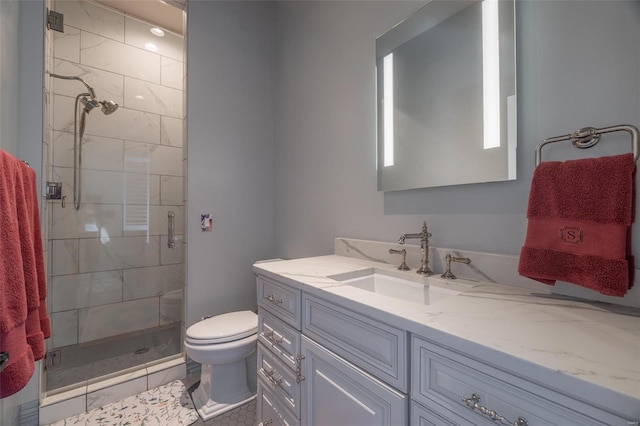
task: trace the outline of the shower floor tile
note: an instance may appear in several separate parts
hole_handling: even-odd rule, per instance
[[[95,378],[164,358],[181,352],[181,329],[180,322],[166,326],[159,327],[125,335],[89,343],[72,345],[60,348],[60,366],[46,370],[46,387],[49,391],[76,384],[82,384]]]

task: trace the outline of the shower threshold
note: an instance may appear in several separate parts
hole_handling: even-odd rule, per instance
[[[93,379],[181,353],[181,347],[182,339],[180,322],[170,324],[80,344],[71,345],[55,349],[59,357],[59,364],[53,368],[48,368],[46,372],[46,391],[49,392],[74,385],[83,385]]]

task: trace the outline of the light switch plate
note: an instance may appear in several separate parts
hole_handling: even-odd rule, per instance
[[[201,214],[201,229],[203,232],[207,232],[212,231],[213,221],[212,214]]]

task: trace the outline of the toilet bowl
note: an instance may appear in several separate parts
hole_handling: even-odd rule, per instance
[[[247,359],[256,352],[258,317],[253,311],[238,311],[207,318],[189,327],[186,332],[185,343],[185,350],[193,360],[202,364],[201,383],[192,394],[193,401],[199,414],[204,421],[228,411],[250,401],[256,397],[255,387],[249,385],[257,380],[249,375],[256,374],[256,368],[247,368]]]

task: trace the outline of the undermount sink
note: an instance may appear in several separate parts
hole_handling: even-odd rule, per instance
[[[415,276],[400,272],[393,276],[391,271],[384,271],[372,268],[368,269],[336,275],[329,277],[337,281],[374,293],[407,301],[427,305],[431,305],[466,291],[469,287],[461,283],[454,283],[435,277],[424,277],[414,273]],[[405,275],[404,278],[397,275]]]

